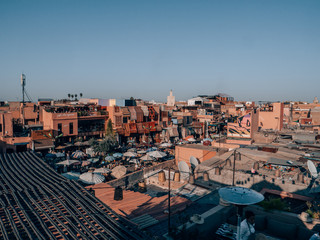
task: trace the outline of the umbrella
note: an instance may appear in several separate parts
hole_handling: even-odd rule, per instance
[[[76,151],[71,154],[72,159],[73,158],[80,158],[85,156],[87,155],[83,152],[79,150]]]
[[[60,165],[69,166],[76,163],[81,163],[77,160],[63,160],[65,161],[58,162],[57,165]]]
[[[197,140],[194,138],[188,138],[187,141],[191,142],[195,142]]]
[[[114,152],[113,157],[118,158],[120,158],[124,155],[121,153],[115,153]]]
[[[152,151],[154,152],[149,152],[148,155],[155,158],[162,158],[166,156],[167,156],[167,154],[163,152],[157,151]]]
[[[87,161],[89,161],[93,163],[95,163],[99,161],[99,158],[90,158],[92,159],[87,159]]]
[[[105,160],[111,162],[109,161],[114,161],[115,159],[115,157],[111,156],[107,156],[106,155]]]
[[[111,175],[116,178],[120,178],[125,175],[127,171],[126,167],[122,166],[119,166],[115,167],[112,171]]]
[[[58,157],[64,157],[66,155],[64,153],[58,152],[59,153],[55,153],[56,157],[60,158]]]
[[[110,169],[106,168],[102,167],[104,168],[99,168],[94,170],[94,173],[98,173],[105,174],[109,173],[112,171]]]
[[[106,178],[102,175],[90,172],[86,172],[86,173],[81,174],[79,178],[81,181],[87,184],[95,184],[103,182],[105,179]]]
[[[212,142],[214,140],[210,138],[206,138],[202,140],[204,141],[208,141]]]
[[[170,143],[163,143],[159,146],[162,147],[171,147],[173,145]]]
[[[81,163],[82,167],[84,167],[90,165],[92,163],[89,161],[82,161],[82,165]]]
[[[131,159],[129,162],[129,163],[140,164],[140,162],[136,159]]]
[[[69,172],[65,173],[60,174],[68,179],[73,180],[78,180],[80,175],[80,173],[72,172]]]
[[[136,153],[132,152],[127,152],[123,154],[123,156],[128,157],[135,157],[138,155]]]
[[[142,159],[140,160],[147,161],[153,161],[154,159],[154,158],[147,154],[139,159]]]
[[[140,150],[136,152],[139,154],[143,154],[147,152],[144,150]]]
[[[126,151],[130,152],[136,152],[138,150],[135,148],[131,148]]]

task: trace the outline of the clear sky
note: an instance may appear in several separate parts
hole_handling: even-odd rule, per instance
[[[234,96],[236,100],[263,100],[276,101],[293,100],[312,101],[316,95],[320,100],[320,0],[253,0],[249,1],[231,0],[188,1],[184,0],[127,0],[102,0],[87,1],[75,0],[20,0],[0,0],[0,100],[21,100],[20,76],[22,72],[27,76],[27,90],[33,101],[39,98],[66,98],[68,93],[83,93],[84,97],[119,98],[132,97],[165,102],[171,88],[177,100],[184,100],[200,94],[214,94],[221,92]]]

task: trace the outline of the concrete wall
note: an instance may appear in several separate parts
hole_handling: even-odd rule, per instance
[[[113,180],[107,183],[109,184],[113,187],[121,186],[122,187],[130,187],[134,185],[145,178],[146,178],[151,175],[157,174],[157,171],[159,171],[167,167],[172,167],[174,164],[174,160],[171,160],[167,161],[152,167],[145,168],[142,170],[138,171],[128,174],[123,177],[122,178]]]
[[[187,163],[189,167],[191,166],[190,163],[190,157],[192,156],[198,159],[199,162],[203,162],[215,156],[216,156],[217,152],[213,149],[210,151],[211,150],[197,149],[196,147],[194,148],[190,148],[182,146],[176,146],[175,151],[176,166],[181,161],[183,161]]]
[[[2,126],[2,131],[0,133],[0,137],[3,136],[13,136],[13,124],[12,122],[13,118],[11,113],[0,113],[0,123]]]
[[[66,113],[53,113],[47,112],[44,110],[42,110],[43,124],[43,129],[46,130],[57,130],[58,132],[58,124],[62,124],[62,132],[64,136],[73,136],[78,135],[78,117],[76,112]],[[69,131],[70,129],[68,124],[73,123],[73,134],[70,134]]]
[[[242,172],[236,171],[235,174],[235,185],[248,188],[254,187],[254,190],[264,186],[267,188],[267,182],[272,185],[276,185],[282,189],[282,191],[289,192],[293,193],[298,191],[307,195],[309,194],[309,190],[305,190],[308,186],[310,179],[306,178],[305,183],[297,182],[297,176],[294,176],[295,184],[292,184],[292,181],[286,180],[285,179],[285,183],[282,183],[282,179],[279,179],[274,176],[266,176],[264,180],[264,176],[254,175],[251,178],[251,174],[247,174]],[[233,175],[233,170],[223,169],[221,171],[221,175],[215,175],[215,169],[208,171],[209,177],[210,180],[227,185],[232,185]],[[203,173],[202,172],[208,170],[200,166],[197,172],[198,177],[202,177]],[[243,182],[243,184],[236,184],[237,180]],[[273,184],[272,179],[275,179]],[[236,161],[236,167],[238,162]]]
[[[283,103],[273,103],[273,111],[265,111],[267,112],[261,111],[259,113],[259,126],[263,129],[271,129],[280,131],[282,129],[283,125],[283,115],[284,109],[283,111],[284,106]]]

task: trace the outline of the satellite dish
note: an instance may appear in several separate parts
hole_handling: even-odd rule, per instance
[[[264,196],[260,193],[259,193],[254,190],[242,187],[226,187],[219,189],[219,194],[222,199],[232,204],[239,205],[250,205],[255,204],[264,200]]]
[[[313,162],[309,160],[308,159],[307,164],[309,171],[313,178],[317,178],[318,177],[318,173],[316,168]]]
[[[189,166],[188,166],[186,162],[182,161],[181,160],[178,164],[178,166],[181,176],[182,179],[188,179],[190,172]]]
[[[190,159],[189,159],[192,170],[194,170],[199,164],[199,163],[198,159],[193,156],[191,156]]]

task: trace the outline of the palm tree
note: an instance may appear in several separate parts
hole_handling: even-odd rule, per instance
[[[75,98],[74,97],[73,93],[71,96],[71,99]]]
[[[83,94],[81,92],[80,94],[80,98],[82,98]]]
[[[70,101],[71,94],[69,92],[68,97]]]
[[[75,94],[75,100],[77,100],[77,94]]]

